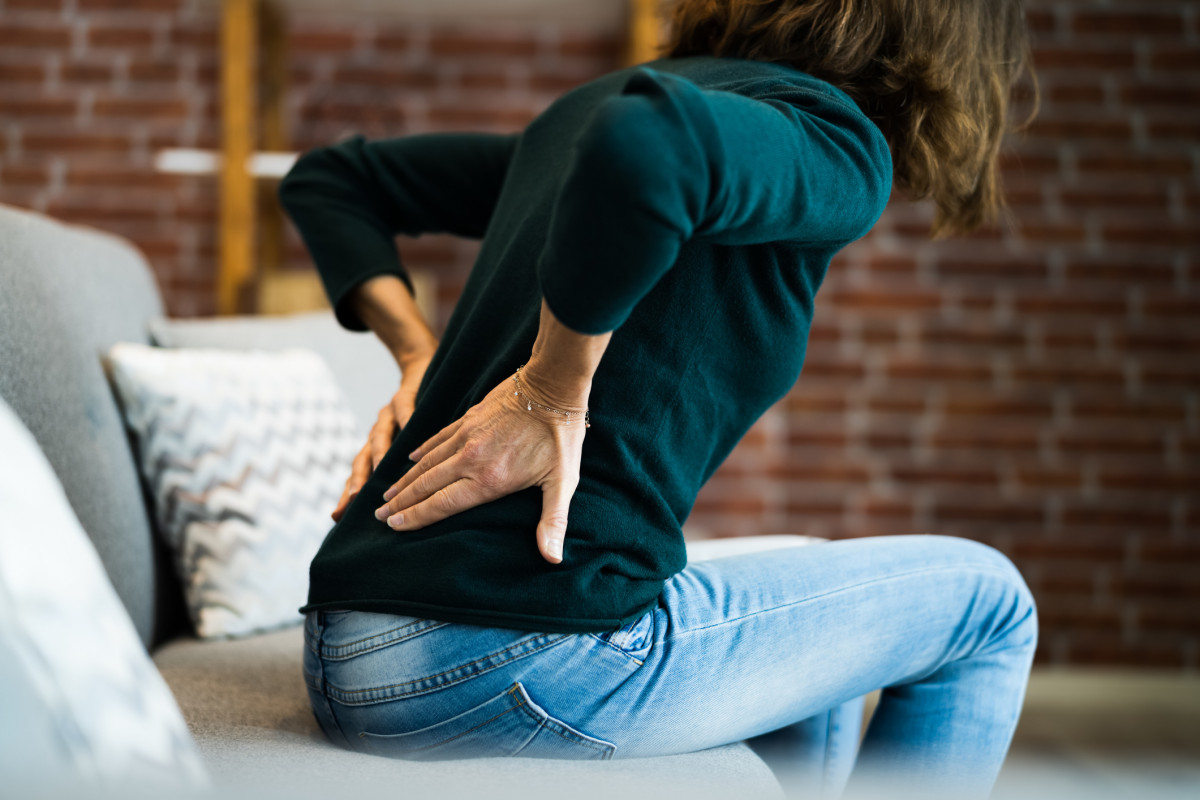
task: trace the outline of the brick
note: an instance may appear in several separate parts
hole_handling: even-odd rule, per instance
[[[886,376],[892,380],[951,381],[984,382],[992,379],[992,367],[988,364],[980,364],[977,359],[963,358],[952,359],[946,358],[936,362],[925,359],[916,360],[907,358],[895,357],[888,362],[886,369]]]
[[[28,63],[14,63],[8,64],[0,63],[0,85],[10,85],[36,83],[44,82],[46,78],[45,68],[40,64]]]
[[[1150,210],[1167,211],[1170,201],[1166,187],[1159,184],[1139,187],[1108,188],[1092,187],[1061,190],[1060,195],[1063,204],[1072,208],[1102,208]]]
[[[1047,629],[1068,629],[1074,631],[1120,631],[1122,620],[1120,609],[1115,607],[1098,607],[1089,599],[1078,599],[1056,598],[1054,602],[1048,602],[1047,599],[1038,598],[1038,620],[1041,627]]]
[[[391,53],[402,52],[410,48],[415,40],[414,36],[408,31],[401,29],[380,29],[375,32],[374,41],[376,49],[382,52]]]
[[[71,28],[65,25],[60,26],[44,25],[40,26],[20,25],[0,21],[0,47],[7,48],[48,48],[61,49],[66,48],[71,44]]]
[[[153,44],[154,38],[154,30],[146,27],[133,28],[129,27],[100,27],[93,24],[88,30],[88,42],[92,45],[98,47],[147,47]]]
[[[1079,170],[1085,173],[1108,174],[1133,174],[1139,176],[1154,175],[1174,177],[1190,176],[1192,172],[1192,161],[1184,156],[1144,156],[1125,154],[1101,155],[1083,156],[1078,161]]]
[[[1164,668],[1179,669],[1186,665],[1182,643],[1138,642],[1131,644],[1123,643],[1119,637],[1096,631],[1090,636],[1069,636],[1066,652],[1067,663],[1080,666],[1101,665],[1112,667]]]
[[[130,80],[137,82],[153,83],[178,81],[180,77],[180,68],[177,63],[168,61],[164,62],[150,61],[132,61],[129,66],[128,73]]]
[[[1121,99],[1123,103],[1134,106],[1179,106],[1191,109],[1200,101],[1200,87],[1165,84],[1149,84],[1141,83],[1124,86],[1121,91]]]
[[[1187,576],[1193,579],[1191,585],[1196,589],[1200,590],[1200,581],[1194,581],[1194,574],[1190,570],[1200,564],[1200,541],[1180,541],[1156,539],[1146,539],[1139,549],[1139,556],[1142,561],[1154,565],[1171,565],[1178,570],[1187,570]]]
[[[933,291],[917,291],[895,292],[867,289],[851,289],[845,288],[826,293],[826,302],[843,309],[876,312],[907,311],[929,311],[940,307],[942,300],[940,293]]]
[[[208,23],[201,23],[185,26],[173,26],[169,33],[169,40],[172,47],[178,47],[215,52],[219,45],[219,35],[216,27]]]
[[[343,87],[356,84],[376,87],[422,89],[430,89],[438,84],[438,76],[434,70],[422,67],[416,68],[389,68],[354,66],[342,66],[337,69],[333,83],[337,86]]]
[[[1031,33],[1035,34],[1052,32],[1056,29],[1057,25],[1055,17],[1053,13],[1049,11],[1038,9],[1030,9],[1025,13],[1026,20],[1026,24]]]
[[[1195,571],[1200,561],[1189,564],[1178,564],[1167,566],[1150,565],[1134,566],[1126,565],[1106,580],[1108,592],[1119,598],[1146,598],[1179,601],[1192,601],[1200,598],[1200,582],[1196,578]]]
[[[1171,292],[1156,291],[1145,295],[1142,305],[1143,313],[1152,317],[1180,317],[1194,321],[1200,318],[1200,292],[1194,291],[1189,294],[1182,294]]]
[[[1158,141],[1181,141],[1191,143],[1200,138],[1200,121],[1184,121],[1172,119],[1161,121],[1150,121],[1147,125],[1147,135],[1152,139]]]
[[[448,29],[433,31],[429,44],[430,53],[435,57],[477,57],[481,56],[530,58],[537,52],[538,44],[535,36],[522,33],[501,34],[497,33],[478,33]]]
[[[1035,138],[1052,139],[1094,139],[1117,142],[1130,142],[1133,137],[1132,124],[1127,120],[1056,120],[1044,119],[1035,122],[1029,129],[1027,135]]]
[[[890,464],[888,472],[892,480],[899,483],[931,486],[944,484],[953,486],[996,487],[999,481],[996,471],[991,468],[970,465],[958,466],[949,463],[939,466],[920,466],[905,464]]]
[[[1072,31],[1081,34],[1110,34],[1124,37],[1133,36],[1182,36],[1185,30],[1182,16],[1178,13],[1126,12],[1077,12],[1072,22]]]
[[[1096,478],[1100,489],[1131,490],[1157,492],[1175,492],[1186,493],[1200,490],[1200,472],[1168,471],[1161,469],[1155,471],[1122,469],[1114,467],[1100,469]]]
[[[1181,422],[1186,420],[1187,412],[1182,402],[1166,403],[1144,402],[1112,398],[1081,398],[1072,403],[1071,416],[1085,421],[1108,420],[1159,420],[1169,422]]]
[[[1012,557],[1032,560],[1036,559],[1041,563],[1050,565],[1058,561],[1105,563],[1116,563],[1122,558],[1124,550],[1123,544],[1115,541],[1095,541],[1085,538],[1074,540],[1054,540],[1041,537],[1022,537],[1013,543],[1011,550]]]
[[[1056,437],[1057,448],[1068,455],[1098,453],[1107,453],[1129,455],[1161,455],[1165,449],[1162,435],[1148,432],[1110,430],[1106,433],[1099,432],[1075,433],[1059,433]]]
[[[1049,397],[1033,395],[1008,396],[992,391],[974,391],[966,389],[947,390],[942,406],[943,412],[949,416],[988,417],[1027,417],[1041,419],[1049,417],[1053,412],[1053,404]]]
[[[1200,71],[1200,50],[1193,47],[1181,50],[1173,49],[1158,45],[1149,54],[1151,68],[1156,71],[1194,73]]]
[[[1185,247],[1200,244],[1200,228],[1192,224],[1155,221],[1136,221],[1128,220],[1122,221],[1113,221],[1104,223],[1102,236],[1106,241],[1115,243],[1170,247]]]
[[[870,478],[869,470],[864,465],[850,462],[823,459],[818,463],[787,462],[773,465],[764,473],[774,480],[798,482],[807,485],[815,483],[837,483],[857,485],[865,484]]]
[[[1128,307],[1128,300],[1125,292],[1077,294],[1073,292],[1055,293],[1041,293],[1021,292],[1014,297],[1014,307],[1018,314],[1042,314],[1060,317],[1064,315],[1103,316],[1124,316]]]
[[[1079,104],[1097,106],[1103,103],[1105,99],[1105,93],[1102,87],[1093,84],[1079,85],[1068,84],[1064,85],[1051,85],[1045,89],[1045,98],[1054,104],[1074,105]]]
[[[1158,388],[1168,386],[1175,386],[1187,389],[1200,389],[1200,364],[1184,362],[1182,363],[1160,364],[1150,365],[1143,363],[1140,373],[1142,382],[1147,386]]]
[[[1025,339],[1023,332],[1013,327],[1003,327],[986,321],[972,324],[951,323],[930,319],[922,321],[917,338],[920,344],[931,348],[942,347],[959,351],[975,348],[990,350],[997,348],[1020,347]]]
[[[71,152],[94,152],[99,151],[108,152],[130,150],[131,142],[128,136],[123,134],[81,132],[75,133],[26,132],[22,135],[21,143],[24,150],[35,152],[45,152],[55,154],[61,154]]]
[[[961,495],[947,499],[939,499],[934,505],[932,516],[938,521],[981,521],[1000,524],[1021,524],[1040,525],[1044,521],[1045,512],[1041,504],[1005,502],[995,498],[995,492],[980,492],[978,496],[965,497]]]
[[[71,117],[76,113],[77,105],[76,100],[65,98],[33,97],[18,98],[0,96],[0,118],[7,116],[16,117]]]
[[[1085,70],[1091,73],[1100,70],[1126,71],[1132,69],[1136,63],[1133,49],[1127,46],[1123,47],[1093,48],[1053,46],[1042,45],[1035,48],[1033,54],[1033,62],[1040,73],[1052,70]]]
[[[44,166],[29,166],[14,163],[0,167],[0,187],[44,187],[50,182],[50,170]]]
[[[60,68],[60,77],[62,81],[69,83],[107,83],[113,81],[113,68],[111,62],[65,62]]]
[[[551,93],[557,95],[563,94],[591,80],[592,76],[583,76],[572,74],[535,72],[530,78],[530,88],[535,91]]]
[[[622,42],[618,36],[566,33],[560,36],[557,49],[560,55],[571,57],[577,57],[581,56],[614,61],[620,56]]]
[[[1084,484],[1082,472],[1077,468],[1051,468],[1032,465],[1021,465],[1014,470],[1017,483],[1026,488],[1043,489],[1082,489]]]
[[[470,90],[501,90],[509,88],[513,85],[511,78],[506,72],[493,70],[474,70],[468,69],[460,73],[458,77],[458,83],[462,88]]]
[[[1140,600],[1135,623],[1140,631],[1200,634],[1200,604],[1181,604],[1170,602]]]
[[[293,29],[288,32],[287,44],[292,53],[299,54],[310,52],[342,52],[354,50],[358,40],[358,33],[353,30],[321,29]]]
[[[124,188],[174,189],[183,186],[184,176],[154,172],[147,169],[125,169],[110,167],[82,166],[70,166],[67,171],[66,179],[67,185]]]
[[[1044,256],[1029,255],[1025,256],[1007,255],[999,257],[989,254],[974,254],[969,256],[940,256],[937,261],[937,272],[940,277],[951,278],[987,279],[1007,283],[1014,280],[1042,282],[1049,279],[1049,267]]]
[[[120,117],[166,119],[181,119],[188,115],[188,102],[183,99],[155,99],[128,97],[108,97],[96,99],[93,105],[93,115],[100,117]]]
[[[185,0],[76,0],[76,7],[83,11],[111,11],[132,12],[139,11],[170,12],[179,10]]]
[[[1014,451],[1018,452],[1037,451],[1040,445],[1039,435],[1041,423],[995,419],[985,427],[971,420],[967,420],[963,423],[946,423],[933,433],[929,440],[930,445],[938,450],[953,449],[964,449],[979,455],[993,454],[999,451]]]

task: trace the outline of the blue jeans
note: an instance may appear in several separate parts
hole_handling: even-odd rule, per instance
[[[777,770],[813,779],[826,795],[837,795],[855,763],[853,781],[885,778],[918,793],[941,789],[957,797],[986,796],[998,774],[1018,719],[1036,641],[1037,625],[1033,598],[1015,567],[997,550],[968,540],[935,536],[901,536],[838,541],[807,547],[784,547],[693,562],[667,581],[656,608],[618,631],[590,634],[527,632],[385,614],[345,611],[309,613],[306,623],[305,676],[316,718],[331,740],[355,750],[408,759],[446,759],[487,756],[593,759],[628,758],[683,753],[748,739]],[[881,698],[861,747],[857,748],[862,696],[881,687]]]

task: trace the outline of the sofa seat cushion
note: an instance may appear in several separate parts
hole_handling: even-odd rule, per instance
[[[212,641],[182,638],[159,649],[154,659],[177,699],[211,775],[219,786],[269,789],[275,793],[292,788],[314,797],[326,792],[414,797],[506,796],[609,796],[659,798],[666,796],[713,797],[782,797],[782,790],[767,765],[745,744],[735,744],[696,753],[657,758],[597,762],[508,759],[438,762],[400,761],[343,750],[326,741],[311,712],[301,672],[302,628],[295,628],[238,640]]]

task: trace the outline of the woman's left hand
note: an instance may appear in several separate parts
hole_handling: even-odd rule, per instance
[[[522,370],[522,396],[514,395],[515,384],[510,377],[459,419],[426,441],[409,456],[417,463],[383,495],[386,503],[376,511],[376,517],[398,531],[417,530],[465,510],[533,486],[541,487],[544,505],[536,533],[538,550],[549,563],[561,563],[570,501],[578,484],[582,447],[586,428],[582,416],[562,417],[535,407],[528,409],[524,395],[530,391],[527,368]],[[561,397],[553,407],[581,413],[586,406],[586,395],[563,406]]]

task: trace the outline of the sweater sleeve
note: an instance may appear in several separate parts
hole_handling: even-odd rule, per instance
[[[397,234],[448,233],[470,238],[481,238],[487,228],[520,134],[454,133],[430,133],[368,142],[361,134],[341,142],[304,153],[279,185],[279,198],[300,233],[314,261],[338,321],[347,329],[363,332],[367,327],[350,309],[346,301],[351,290],[369,278],[383,273],[399,276],[412,291],[412,283],[400,261],[394,239]]]
[[[545,245],[537,264],[540,287],[549,306],[563,323],[581,333],[602,333],[620,327],[634,307],[675,262],[682,245],[692,237],[727,246],[783,241],[841,246],[866,234],[882,212],[891,188],[891,160],[886,141],[877,127],[847,100],[835,98],[826,90],[776,81],[761,97],[704,89],[683,77],[644,67],[634,70],[621,92],[600,102],[574,142],[569,168],[560,185]]]

